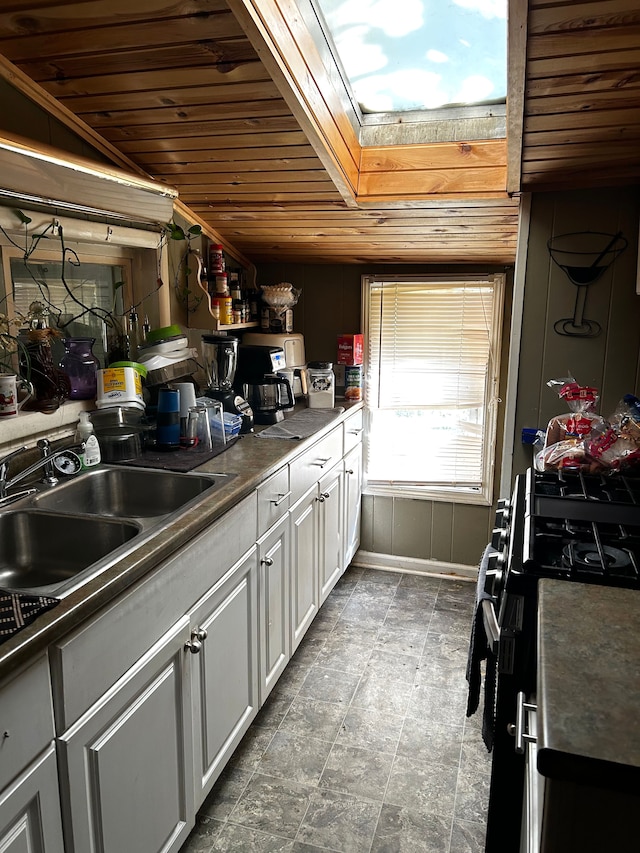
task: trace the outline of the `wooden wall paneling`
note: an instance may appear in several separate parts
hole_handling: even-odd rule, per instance
[[[453,528],[451,550],[451,561],[455,563],[472,566],[478,566],[482,557],[483,547],[478,544],[490,542],[494,511],[492,507],[455,504],[453,508]]]
[[[431,532],[432,550],[431,555],[432,559],[447,562],[451,562],[453,549],[452,541],[454,532],[454,508],[452,504],[443,502],[437,502],[433,502],[432,528]]]
[[[145,23],[150,17],[157,21],[173,22],[177,19],[197,15],[203,16],[218,12],[229,13],[225,0],[156,0],[138,0],[134,5],[128,0],[81,0],[72,4],[65,2],[54,2],[14,3],[10,1],[3,3],[0,15],[0,38],[37,34],[44,36],[66,31],[71,32],[117,25],[128,27],[136,23]]]
[[[394,554],[393,543],[393,529],[394,499],[390,497],[380,496],[374,496],[373,501],[373,533],[370,550],[377,553],[390,554]],[[360,547],[364,548],[362,542]]]
[[[528,14],[527,3],[523,0],[512,0],[508,5],[507,34],[507,60],[508,64],[507,89],[507,159],[506,188],[509,193],[519,192],[521,188],[521,167],[523,140],[524,102],[524,91],[526,75],[526,50],[528,30]]]
[[[373,496],[363,494],[361,500],[361,518],[360,547],[362,550],[373,551],[374,512],[374,504],[375,500]]]
[[[265,0],[258,9],[255,0],[229,0],[229,4],[276,83],[280,83],[282,93],[342,195],[348,203],[354,196],[357,184],[357,168],[359,156],[359,145],[347,123],[339,127],[324,98],[331,97],[332,86],[326,74],[321,60],[314,48],[305,42],[305,54],[298,42],[304,35],[304,28],[296,9],[288,19],[283,18],[282,9],[275,0]],[[341,105],[339,105],[336,115],[340,115]]]
[[[393,553],[400,556],[422,559],[432,559],[432,544],[431,540],[433,520],[433,504],[429,501],[397,498],[395,501],[393,519]],[[369,550],[366,546],[362,545],[364,550]]]
[[[162,92],[166,98],[178,99],[178,95],[172,94],[174,90],[208,88],[211,95],[215,95],[218,87],[222,90],[228,88],[230,83],[245,84],[243,89],[237,90],[231,87],[229,96],[223,101],[214,96],[212,102],[224,102],[235,99],[235,91],[248,92],[248,100],[252,98],[250,85],[268,82],[278,98],[277,92],[263,66],[256,57],[255,61],[240,63],[233,67],[211,65],[199,67],[178,68],[170,67],[155,70],[105,74],[103,67],[100,75],[76,77],[72,80],[46,80],[46,88],[56,98],[67,99],[67,105],[74,106],[73,98],[87,98],[91,109],[102,108],[91,103],[91,97],[99,98],[111,94],[121,96],[126,93],[130,95],[138,93],[147,94],[154,91]],[[260,99],[260,87],[256,91],[256,99]]]
[[[101,54],[100,67],[101,74],[125,74],[158,69],[200,67],[232,68],[239,63],[260,60],[253,48],[244,36],[239,37],[221,38],[208,37],[191,44],[187,50],[184,45],[163,45],[150,48],[139,48],[135,50],[115,50]],[[37,58],[21,62],[21,68],[33,80],[42,84],[52,80],[69,80],[93,75],[96,70],[95,56],[91,55],[71,56],[49,58]]]
[[[60,101],[78,115],[107,112],[119,109],[120,119],[126,123],[139,124],[144,123],[145,114],[147,110],[169,104],[180,105],[180,108],[192,106],[206,106],[213,115],[218,105],[252,102],[271,101],[278,99],[279,93],[275,85],[270,80],[248,83],[228,83],[218,86],[193,86],[186,88],[162,88],[157,90],[129,92],[124,99],[118,91],[109,94],[61,97]],[[126,109],[121,108],[126,104]]]
[[[146,109],[137,113],[133,113],[127,109],[113,109],[107,113],[84,113],[84,120],[88,122],[107,138],[114,132],[117,142],[118,134],[126,134],[131,127],[130,136],[135,136],[140,132],[143,136],[147,127],[149,135],[153,134],[152,125],[166,125],[174,122],[191,132],[190,123],[233,120],[253,120],[263,117],[280,117],[289,112],[284,101],[279,98],[273,98],[268,100],[252,102],[249,116],[247,106],[244,102],[211,105],[207,104],[178,106],[174,105]],[[109,128],[117,128],[113,132]]]
[[[446,142],[423,145],[411,145],[373,146],[361,149],[359,174],[383,174],[388,172],[425,170],[430,168],[439,169],[457,169],[471,167],[487,167],[504,166],[506,159],[506,140],[483,140],[479,141]]]
[[[0,53],[16,64],[46,57],[59,56],[96,55],[102,52],[108,52],[115,47],[119,49],[135,49],[141,45],[148,47],[152,45],[179,44],[189,45],[203,38],[213,19],[192,15],[166,19],[143,20],[139,22],[117,23],[110,25],[93,27],[88,20],[88,26],[71,30],[63,26],[59,29],[45,34],[30,33],[28,38],[0,37]],[[216,38],[237,38],[244,33],[233,15],[226,11],[215,17],[215,27],[213,31]]]
[[[635,293],[635,271],[638,231],[639,202],[635,188],[584,190],[567,193],[540,193],[533,197],[525,294],[524,319],[519,368],[514,456],[514,473],[524,470],[531,462],[531,450],[518,442],[522,427],[545,428],[550,418],[568,410],[547,385],[548,380],[572,373],[579,382],[596,384],[602,393],[601,413],[607,416],[623,393],[637,393],[640,344],[640,329],[636,319],[640,311],[640,298]],[[584,229],[614,233],[621,229],[630,246],[616,260],[602,278],[589,287],[584,316],[602,323],[603,329],[599,337],[573,339],[557,335],[552,324],[561,317],[571,316],[575,302],[575,286],[570,283],[565,273],[551,261],[546,245],[552,234],[570,233]]]

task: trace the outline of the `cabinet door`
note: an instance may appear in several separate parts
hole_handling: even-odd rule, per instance
[[[363,458],[362,443],[345,456],[344,463],[344,494],[345,516],[343,544],[344,544],[343,571],[347,568],[356,553],[360,540],[361,506],[362,474],[362,462]]]
[[[193,823],[193,750],[191,732],[190,656],[184,647],[190,638],[189,619],[185,616],[166,634],[85,714],[59,740],[61,779],[65,780],[62,795],[66,853],[155,853],[177,851],[184,842]]]
[[[292,655],[319,610],[318,557],[318,501],[317,486],[314,486],[294,507],[291,512],[291,651]]]
[[[264,702],[289,660],[291,646],[290,639],[290,534],[289,530],[290,520],[288,512],[258,543],[259,579],[260,664],[260,704]]]
[[[5,853],[64,853],[55,749],[52,743],[41,756],[28,767],[26,771],[0,794],[0,852]]]
[[[200,805],[255,716],[259,707],[258,692],[258,669],[257,560],[255,544],[253,549],[223,577],[190,613],[191,629],[190,647],[194,664],[193,681],[193,711],[196,793],[196,807]]]
[[[343,493],[343,464],[339,463],[329,474],[322,478],[319,484],[318,500],[319,504],[319,560],[320,604],[322,604],[341,575],[343,568],[343,532],[344,516]]]

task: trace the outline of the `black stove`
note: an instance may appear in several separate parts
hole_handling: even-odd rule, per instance
[[[485,590],[484,622],[495,653],[496,679],[494,718],[492,772],[485,853],[502,853],[506,850],[518,850],[524,774],[524,756],[516,754],[510,730],[515,720],[517,694],[522,691],[528,696],[536,692],[537,587],[539,578],[548,577],[560,580],[640,589],[640,479],[617,474],[605,476],[560,472],[537,472],[531,469],[517,477],[511,499],[499,503],[491,544],[494,552],[489,561]]]

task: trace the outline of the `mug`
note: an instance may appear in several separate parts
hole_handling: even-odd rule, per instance
[[[2,373],[0,376],[0,417],[12,417],[17,415],[19,411],[30,398],[33,394],[33,387],[31,383],[21,377],[12,374]],[[18,386],[27,392],[26,396],[19,402],[17,398]]]

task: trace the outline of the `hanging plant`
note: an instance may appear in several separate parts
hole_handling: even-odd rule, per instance
[[[199,285],[193,290],[189,285],[189,280],[194,272],[190,265],[190,257],[196,261],[195,279],[199,279],[203,269],[202,258],[200,251],[191,247],[192,240],[202,235],[202,229],[200,225],[193,225],[185,231],[181,226],[174,222],[169,222],[164,227],[169,239],[178,241],[187,240],[187,245],[180,258],[174,277],[174,289],[178,302],[185,307],[188,313],[193,313],[197,310],[204,298],[204,294]]]

